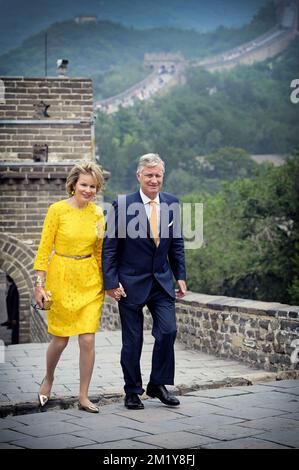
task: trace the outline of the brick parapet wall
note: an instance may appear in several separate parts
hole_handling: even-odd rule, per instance
[[[0,160],[12,161],[19,160],[32,160],[34,144],[43,145],[48,145],[48,160],[53,162],[67,160],[95,159],[95,147],[93,126],[94,112],[93,107],[92,80],[83,78],[38,78],[16,77],[1,77],[5,88],[4,104],[0,104]]]
[[[265,43],[258,47],[256,47],[252,50],[242,53],[238,58],[223,62],[220,55],[218,60],[214,60],[218,57],[204,59],[196,63],[198,65],[204,67],[211,72],[224,70],[228,70],[239,64],[251,65],[256,62],[260,62],[277,55],[287,48],[288,44],[295,39],[298,33],[297,30],[297,26],[291,29],[282,31],[280,35],[269,42]],[[269,31],[264,35],[256,39],[258,40],[266,37],[273,32],[278,31],[278,27]],[[231,53],[242,47],[246,49],[247,44],[243,44],[227,52],[226,54]],[[248,45],[250,45],[250,41]]]
[[[284,371],[299,371],[299,355],[296,362],[291,361],[291,356],[299,350],[299,307],[275,303],[261,302],[234,298],[205,295],[189,292],[185,299],[176,302],[177,331],[177,340],[183,343],[189,348],[222,357],[231,358],[244,362],[252,366],[273,372]],[[106,296],[100,324],[100,330],[117,330],[121,328],[117,302]],[[152,329],[152,319],[149,312],[145,307],[144,312],[144,329]],[[46,323],[44,323],[44,332],[46,332]]]
[[[194,293],[189,293],[184,299],[176,303],[177,326],[178,328],[177,339],[190,348],[223,357],[232,358],[242,361],[254,367],[262,368],[270,372],[290,370],[299,370],[299,355],[298,362],[292,362],[291,357],[299,346],[299,306],[291,306],[277,303],[261,302],[235,298],[211,296]],[[110,298],[106,297],[101,322],[101,329],[120,329],[120,324],[117,303]],[[145,309],[145,328],[150,329],[153,324],[149,312]]]
[[[299,306],[292,306],[276,303],[272,303],[225,297],[219,297],[190,293],[185,299],[177,303],[178,339],[189,347],[224,357],[230,357],[269,371],[274,371],[294,369],[299,369],[299,365],[291,360],[291,356],[297,343],[299,349]]]

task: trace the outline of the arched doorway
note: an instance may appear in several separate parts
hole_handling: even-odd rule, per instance
[[[1,296],[0,303],[1,301],[0,312],[0,338],[6,345],[19,343],[19,295],[17,287],[12,278],[1,270],[0,281]]]
[[[33,289],[34,272],[32,268],[35,255],[35,251],[27,244],[11,235],[5,234],[0,234],[0,268],[2,271],[2,281],[3,279],[3,272],[11,278],[17,289],[19,296],[19,342],[23,343],[32,341],[30,332],[31,320],[31,309],[30,305]],[[2,295],[2,303],[3,301],[3,293]]]

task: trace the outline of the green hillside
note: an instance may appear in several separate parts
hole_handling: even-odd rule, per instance
[[[78,24],[73,21],[62,22],[54,24],[49,28],[29,38],[19,47],[0,57],[0,75],[7,75],[44,76],[45,70],[45,33],[47,33],[48,54],[47,59],[49,76],[56,76],[56,61],[60,58],[67,58],[70,63],[68,71],[69,76],[85,76],[93,78],[96,98],[104,98],[122,91],[145,76],[149,72],[143,68],[143,57],[146,52],[175,52],[179,50],[187,59],[198,58],[226,50],[252,38],[266,30],[274,24],[275,20],[273,7],[269,4],[256,15],[250,24],[239,29],[220,27],[215,31],[206,34],[190,30],[186,31],[173,28],[166,28],[139,30],[106,21],[88,24]]]

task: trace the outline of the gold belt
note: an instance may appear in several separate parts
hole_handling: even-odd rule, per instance
[[[62,254],[55,252],[56,255],[63,257],[79,260],[89,258],[93,255],[92,254],[84,255],[68,255]]]

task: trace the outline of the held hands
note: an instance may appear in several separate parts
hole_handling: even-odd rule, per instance
[[[184,280],[178,280],[178,290],[176,292],[176,298],[182,298],[186,295],[187,289],[186,284]]]
[[[121,283],[119,283],[119,288],[109,289],[106,291],[108,295],[118,301],[122,298],[120,297],[126,297],[126,294],[123,287]]]

